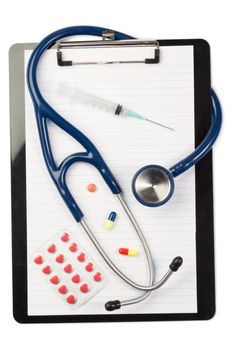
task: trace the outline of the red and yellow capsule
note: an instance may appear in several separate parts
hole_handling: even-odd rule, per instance
[[[119,253],[123,255],[133,256],[137,256],[139,254],[137,250],[136,249],[120,248],[119,249]]]

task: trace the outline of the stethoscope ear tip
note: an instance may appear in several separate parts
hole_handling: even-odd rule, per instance
[[[183,258],[179,256],[178,256],[174,258],[169,266],[170,270],[174,272],[178,271],[178,270],[181,266],[183,263]]]
[[[113,311],[117,309],[120,309],[121,308],[121,304],[120,300],[115,300],[113,301],[108,301],[105,305],[105,309],[108,311]]]

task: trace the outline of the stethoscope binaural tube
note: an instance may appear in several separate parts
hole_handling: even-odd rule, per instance
[[[222,120],[222,114],[220,102],[214,90],[211,90],[211,126],[206,136],[199,146],[189,155],[168,169],[159,165],[153,164],[147,165],[138,170],[135,174],[132,180],[132,190],[135,197],[142,205],[153,207],[157,207],[166,203],[173,195],[175,185],[174,178],[180,175],[196,164],[210,151],[220,132]]]

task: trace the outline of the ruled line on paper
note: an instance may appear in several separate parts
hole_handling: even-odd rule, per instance
[[[183,258],[184,264],[177,274],[173,276],[163,288],[155,292],[144,302],[134,306],[120,309],[115,313],[178,313],[197,312],[196,276],[195,207],[195,175],[193,169],[177,180],[174,196],[168,204],[162,207],[153,209],[144,207],[135,200],[130,189],[132,176],[143,165],[154,163],[170,167],[194,148],[194,111],[193,50],[191,46],[162,47],[162,59],[158,65],[97,66],[89,68],[81,66],[70,69],[58,67],[55,63],[55,53],[52,49],[45,53],[38,71],[38,79],[42,94],[54,109],[87,135],[95,144],[121,184],[125,197],[138,221],[151,247],[156,270],[156,281],[164,273],[173,257],[180,254]],[[116,264],[131,277],[145,284],[149,283],[145,257],[142,248],[116,199],[111,194],[98,172],[92,167],[85,164],[80,164],[71,168],[68,174],[68,184],[75,198],[85,214],[86,220]],[[48,173],[42,156],[32,103],[26,87],[25,90],[26,128],[27,218],[27,234],[28,256],[35,252],[38,247],[63,228],[75,233],[85,243],[87,251],[103,264],[102,260],[83,232],[79,224],[75,222],[59,195]],[[94,109],[89,109],[78,103],[71,106],[57,95],[57,87],[61,81],[75,82],[79,86],[92,93],[124,104],[174,128],[175,132],[165,131],[157,127],[150,127],[145,123],[132,120],[121,120]],[[62,315],[71,313],[41,280],[28,258],[28,315]],[[141,293],[131,288],[117,278],[108,267],[105,267],[109,275],[110,282],[106,288],[76,312],[80,314],[107,314],[103,305],[108,299],[121,297],[125,300]],[[76,142],[50,124],[51,141],[55,159],[59,162],[67,155],[80,149]],[[136,260],[117,255],[117,249],[126,244],[136,247],[140,253]],[[118,216],[113,232],[104,231],[103,226],[109,211],[116,211]],[[86,186],[90,181],[97,184],[98,190],[94,195],[86,192]],[[73,60],[78,54],[78,50],[70,50]],[[98,55],[105,57],[106,49],[100,49]],[[25,51],[25,65],[30,55],[30,51]],[[142,48],[143,52],[147,55],[147,48]],[[86,51],[83,55],[90,56],[90,52]],[[114,55],[118,55],[119,50],[115,50]]]

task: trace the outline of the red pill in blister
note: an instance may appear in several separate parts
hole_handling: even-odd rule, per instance
[[[49,249],[47,249],[49,253],[54,253],[56,251],[56,247],[55,244],[51,244],[48,248]]]
[[[50,282],[53,284],[58,284],[60,280],[58,276],[56,275],[54,275],[54,276],[50,278]]]
[[[67,285],[63,285],[58,288],[58,292],[61,294],[66,294],[68,290],[66,286]]]
[[[93,279],[97,282],[98,282],[102,280],[102,274],[98,272],[93,276]]]
[[[64,267],[64,271],[67,273],[71,273],[73,268],[72,269],[72,265],[70,264],[69,264]]]
[[[93,271],[93,267],[94,268],[92,263],[88,263],[85,267],[86,271],[90,272]]]
[[[83,293],[87,293],[89,290],[88,285],[86,284],[84,284],[80,286],[80,291]]]
[[[77,258],[78,261],[83,262],[85,261],[85,254],[84,253],[80,253]]]
[[[35,263],[40,265],[41,264],[43,263],[43,259],[41,255],[39,255],[35,257],[34,260]]]
[[[56,261],[59,263],[63,263],[64,261],[64,256],[65,255],[61,254],[56,257]]]
[[[42,272],[45,274],[50,274],[52,271],[51,267],[48,265],[46,266],[42,269]]]
[[[68,242],[69,240],[69,234],[65,232],[65,233],[62,234],[61,239],[63,242]]]
[[[76,297],[72,294],[69,295],[69,297],[68,295],[66,299],[67,303],[71,304],[75,304],[77,300]]]
[[[77,244],[73,242],[69,247],[69,250],[72,252],[76,252],[77,250]]]
[[[79,283],[81,279],[79,275],[78,274],[74,274],[76,275],[72,276],[71,280],[73,281],[71,282],[78,283]]]

